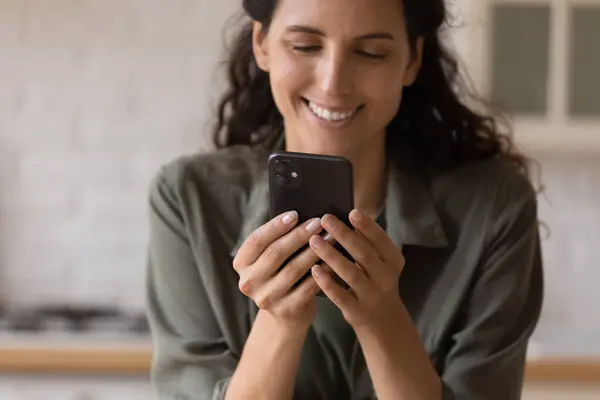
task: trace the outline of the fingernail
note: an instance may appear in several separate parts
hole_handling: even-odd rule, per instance
[[[323,226],[335,227],[336,222],[335,217],[331,216],[333,215],[325,214],[321,219]]]
[[[314,276],[318,278],[322,276],[323,274],[322,267],[319,265],[314,265],[311,269],[312,272]]]
[[[352,214],[351,218],[353,218],[355,222],[360,222],[360,221],[362,218],[362,214],[358,209],[354,209],[352,213]]]
[[[295,221],[298,217],[298,213],[295,211],[290,211],[283,215],[282,222],[285,224],[289,224]]]
[[[327,233],[323,238],[326,242],[330,243],[334,242],[334,240],[333,236],[329,233]]]
[[[321,224],[319,219],[317,218],[313,218],[306,226],[306,230],[309,232],[314,232],[321,228]]]

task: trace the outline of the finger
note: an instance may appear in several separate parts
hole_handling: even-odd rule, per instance
[[[367,241],[343,223],[333,215],[325,215],[321,220],[325,230],[333,236],[363,269],[366,275],[371,278],[375,278],[371,275],[377,274],[381,275],[380,271],[376,271],[376,267],[380,265],[379,255]]]
[[[310,246],[295,257],[266,283],[264,290],[269,293],[270,293],[273,299],[279,299],[286,295],[290,290],[310,269],[319,259],[318,256]],[[330,243],[333,242],[333,237],[326,240]]]
[[[292,317],[305,307],[317,294],[320,290],[320,288],[313,277],[310,276],[277,303],[277,311],[283,315],[286,315]]]
[[[324,262],[323,262],[319,265],[321,266],[323,271],[330,275],[333,274],[334,274],[334,272],[328,264]]]
[[[310,240],[310,244],[320,258],[351,288],[356,292],[359,297],[373,293],[374,286],[370,279],[365,274],[363,270],[356,264],[351,262],[331,245],[323,240],[320,236],[313,236]]]
[[[282,268],[283,261],[290,259],[289,255],[283,254],[275,248],[264,252],[257,262],[239,272],[240,276],[239,285],[240,291],[261,304],[266,308],[268,304],[283,297],[309,270],[319,258],[312,249],[309,247],[294,257]],[[302,247],[307,244],[309,236],[317,233],[322,229],[316,226],[308,221],[287,235],[298,234],[304,230],[307,237],[301,240]],[[324,239],[331,243],[336,241],[328,234]],[[300,245],[295,245],[292,249],[294,253]],[[279,261],[272,258],[280,256]]]
[[[234,269],[239,272],[239,268],[253,264],[269,245],[274,241],[292,230],[298,221],[298,213],[295,211],[290,211],[282,214],[274,218],[265,224],[253,231],[244,242],[238,251],[234,259]]]
[[[335,283],[336,283],[342,287],[346,290],[351,290],[353,289],[348,289],[346,284],[333,270],[327,263],[323,262],[319,264],[322,268],[322,270],[331,276]]]
[[[344,289],[338,284],[336,283],[331,275],[324,266],[316,265],[311,269],[312,275],[318,286],[331,301],[342,310],[349,310],[357,306],[357,299],[348,291]]]
[[[313,218],[280,238],[269,244],[255,262],[257,272],[266,276],[272,276],[293,254],[306,245],[311,236],[318,234],[322,229],[319,218]]]
[[[375,250],[381,258],[385,261],[402,264],[401,269],[404,264],[404,258],[402,254],[402,250],[395,244],[380,225],[360,211],[355,209],[350,212],[349,218],[352,225]]]

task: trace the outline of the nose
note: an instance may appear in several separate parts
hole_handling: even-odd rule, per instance
[[[321,65],[319,65],[320,72],[319,77],[321,89],[328,96],[340,96],[349,94],[352,90],[352,67],[341,51],[330,51],[323,59]]]

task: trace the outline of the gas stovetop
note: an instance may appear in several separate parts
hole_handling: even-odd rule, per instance
[[[81,333],[108,333],[145,334],[150,333],[144,312],[127,312],[111,307],[59,305],[52,305],[48,306],[26,307],[0,310],[0,331],[11,332],[24,332],[35,333],[58,332]]]

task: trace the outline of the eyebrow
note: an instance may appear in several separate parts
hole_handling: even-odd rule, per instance
[[[316,28],[308,26],[300,25],[291,25],[286,28],[286,32],[297,33],[305,33],[312,34],[320,36],[326,36],[324,32]],[[373,39],[381,39],[394,40],[394,36],[389,33],[385,32],[375,32],[371,33],[365,34],[359,36],[354,39],[358,41]]]

